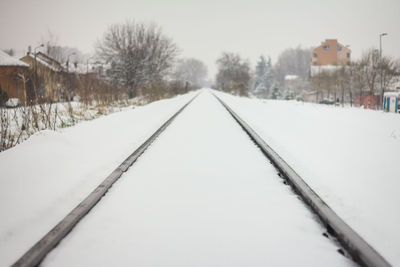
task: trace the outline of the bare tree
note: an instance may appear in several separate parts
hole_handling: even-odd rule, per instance
[[[383,94],[386,89],[386,88],[390,88],[393,84],[399,80],[400,73],[400,60],[397,60],[397,61],[392,58],[388,56],[384,56],[381,63],[382,65],[382,82],[383,90],[380,92],[382,101],[383,101]]]
[[[364,91],[369,95],[380,95],[381,99],[383,99],[383,94],[386,89],[391,87],[397,80],[399,76],[398,69],[398,63],[391,57],[387,56],[383,56],[380,62],[379,51],[376,49],[370,49],[363,54],[360,60],[354,63],[352,74],[354,82],[354,85],[357,89],[360,99],[360,103]],[[382,69],[382,83],[383,89],[380,85],[381,79],[381,67]]]
[[[311,85],[316,92],[317,90],[317,100],[322,100],[320,99],[326,98],[331,99],[334,95],[333,93],[335,89],[334,74],[328,71],[324,70],[317,74],[312,77],[311,78],[310,83],[311,81]]]
[[[305,80],[309,78],[310,64],[310,57],[311,49],[306,48],[302,48],[299,46],[296,48],[290,48],[283,51],[280,55],[277,62],[274,67],[275,76],[278,82],[283,83],[285,75],[296,75],[300,77]]]
[[[372,95],[377,91],[377,89],[379,81],[379,51],[375,49],[371,49],[362,54],[361,60],[360,58],[359,64],[361,68],[358,70],[362,71],[362,75],[365,82],[366,87],[369,89],[369,94]]]
[[[182,59],[178,61],[172,74],[172,78],[179,81],[188,82],[190,87],[195,87],[200,88],[198,87],[204,86],[207,75],[207,68],[205,64],[201,61],[193,58],[185,58],[187,59]]]
[[[114,83],[128,87],[129,96],[132,97],[138,94],[138,89],[142,88],[154,81],[162,79],[167,72],[171,67],[179,51],[177,47],[172,40],[163,34],[161,28],[153,24],[136,23],[133,21],[129,21],[123,24],[115,24],[109,27],[101,40],[97,45],[97,53],[98,57],[111,65],[111,68],[107,74]]]
[[[235,93],[241,95],[248,95],[250,85],[250,81],[251,77],[249,63],[241,58],[238,54],[230,53],[225,52],[217,61],[218,71],[216,78],[217,87],[221,88],[223,91]]]

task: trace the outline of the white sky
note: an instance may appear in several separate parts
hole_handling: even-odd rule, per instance
[[[237,52],[254,64],[260,54],[270,55],[274,63],[280,53],[286,48],[300,45],[304,47],[317,46],[326,38],[338,39],[343,45],[351,45],[353,59],[359,57],[364,50],[373,47],[379,47],[379,33],[384,32],[390,34],[383,39],[384,54],[400,58],[400,0],[337,0],[333,1],[311,0],[281,0],[277,1],[261,0],[213,0],[169,0],[86,0],[70,0],[66,1],[44,0],[0,0],[0,49],[15,48],[19,54],[27,50],[28,45],[36,46],[49,30],[57,36],[60,45],[76,47],[86,53],[93,52],[94,45],[110,24],[122,22],[128,19],[147,22],[154,22],[162,26],[165,33],[172,37],[182,50],[182,56],[198,58],[208,64],[211,77],[216,73],[215,62],[222,51]]]

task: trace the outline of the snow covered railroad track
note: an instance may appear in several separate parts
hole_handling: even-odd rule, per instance
[[[318,195],[285,161],[241,118],[223,101],[217,95],[213,94],[232,116],[277,169],[280,172],[280,176],[287,181],[294,191],[298,193],[306,204],[310,207],[321,220],[327,229],[327,232],[333,235],[348,252],[355,261],[363,266],[383,266],[381,267],[391,266],[380,254],[359,235],[334,212]]]
[[[250,140],[257,140],[256,136],[232,110],[207,92],[202,94],[188,107],[189,102],[159,129],[165,129],[175,117],[174,124],[161,134],[157,131],[146,147],[141,147],[111,174],[116,180],[125,172],[124,177],[110,188],[111,193],[105,195],[100,204],[96,204],[109,188],[99,186],[94,192],[99,191],[91,207],[80,204],[76,209],[83,209],[79,218],[73,211],[60,223],[19,260],[13,266],[34,266],[40,264],[44,266],[244,266],[354,266],[354,261],[337,253],[338,244],[320,235],[326,230],[315,216],[288,187],[282,185],[275,168],[288,177],[291,173],[271,160],[275,167],[266,160],[261,139],[256,146]],[[362,265],[371,266],[371,261],[366,260],[356,254],[351,255]],[[383,262],[372,261],[372,266],[389,266],[382,258]],[[359,252],[358,247],[349,247],[344,244],[350,253]],[[127,172],[128,167],[141,155],[140,159]],[[331,222],[327,223],[323,220],[326,225],[338,232]],[[153,146],[145,149],[154,140]],[[184,113],[176,117],[187,106]]]
[[[145,151],[153,142],[171,123],[175,118],[199,95],[197,94],[189,101],[184,105],[159,128],[138,148],[99,185],[95,190],[91,193],[60,222],[41,239],[19,259],[11,266],[16,267],[21,267],[25,266],[27,267],[39,265],[46,256],[78,223],[101,199],[113,185]]]

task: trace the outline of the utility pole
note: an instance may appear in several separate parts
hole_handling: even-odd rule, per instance
[[[71,78],[71,74],[69,72],[70,57],[72,56],[76,56],[76,54],[74,51],[72,54],[68,55],[67,62],[66,61],[67,73],[68,85],[67,92],[67,96],[68,100],[66,101],[70,102],[72,99],[72,88],[71,83],[72,85]],[[76,72],[76,69],[75,70]]]
[[[380,36],[380,51],[379,55],[380,73],[380,78],[381,96],[381,105],[383,105],[384,94],[383,79],[382,59],[382,37],[387,35],[387,33],[381,33]]]
[[[34,91],[36,99],[37,101],[38,99],[37,90],[38,85],[37,70],[37,54],[36,50],[42,47],[44,47],[44,44],[40,44],[40,45],[34,48]]]

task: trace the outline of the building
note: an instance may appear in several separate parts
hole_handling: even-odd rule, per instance
[[[25,102],[26,98],[26,87],[29,74],[29,65],[11,56],[0,50],[0,88],[6,93],[8,98],[18,98],[21,102]]]
[[[318,74],[323,71],[328,72],[332,72],[337,70],[344,66],[350,64],[351,56],[351,50],[347,47],[341,44],[335,39],[326,39],[321,45],[313,49],[311,55],[310,59],[311,63],[310,75],[313,76]]]
[[[20,60],[28,64],[33,72],[33,78],[35,86],[34,95],[27,97],[30,98],[43,98],[51,100],[56,101],[58,100],[62,90],[62,84],[66,79],[65,74],[66,70],[61,63],[47,55],[41,52],[37,52],[36,54],[28,52],[26,56],[22,57]]]
[[[335,66],[341,66],[348,65],[350,62],[351,54],[351,50],[347,47],[341,44],[335,39],[326,39],[321,45],[313,49],[311,57],[311,65],[316,66],[326,66],[330,65]]]
[[[22,57],[20,60],[28,64],[33,68],[37,67],[38,72],[44,71],[45,72],[51,71],[52,72],[60,72],[65,71],[65,70],[61,63],[47,55],[41,52],[37,52],[36,55],[34,53],[30,53],[28,52],[26,56]]]

